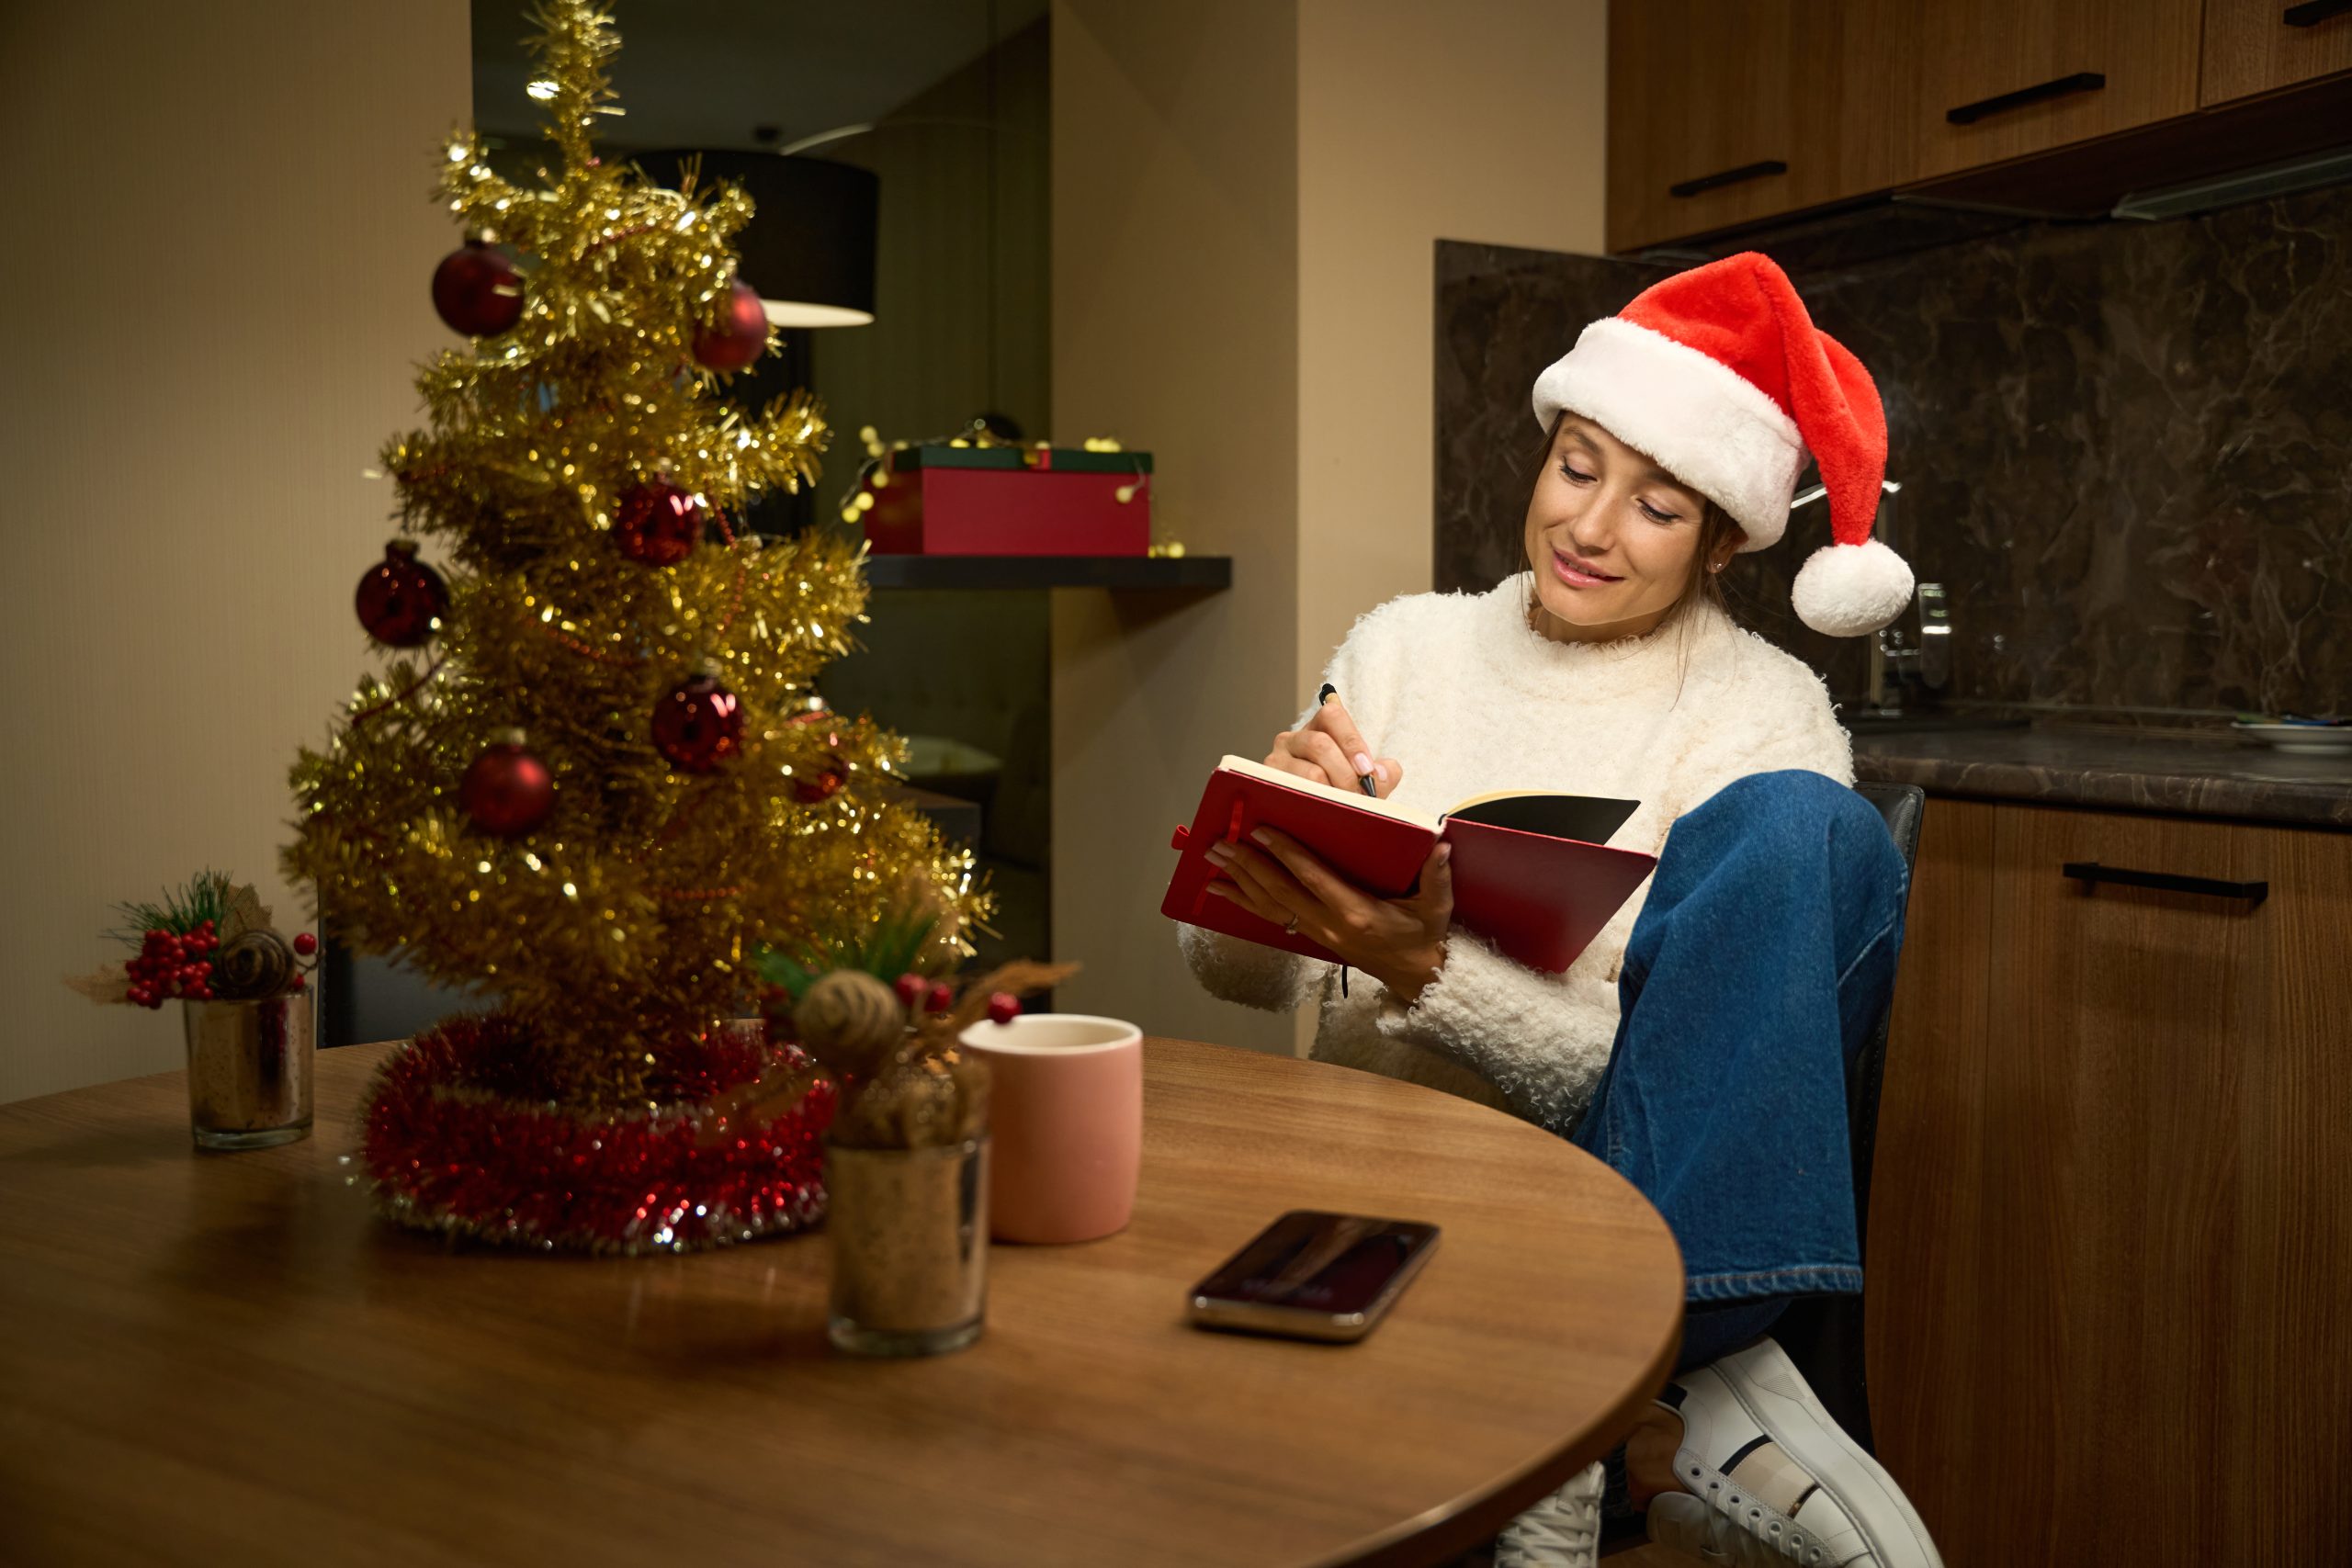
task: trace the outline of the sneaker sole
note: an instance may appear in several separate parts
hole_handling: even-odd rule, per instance
[[[1842,1505],[1882,1568],[1905,1568],[1923,1561],[1926,1568],[1944,1568],[1923,1522],[1890,1474],[1852,1439],[1818,1402],[1779,1345],[1768,1337],[1753,1348],[1719,1359],[1713,1368],[1762,1430]],[[1891,1519],[1899,1520],[1924,1556],[1890,1554]],[[1761,1378],[1775,1378],[1799,1392],[1792,1395],[1764,1386]]]

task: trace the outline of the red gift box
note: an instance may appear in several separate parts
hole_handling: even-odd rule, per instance
[[[1144,556],[1150,546],[1150,454],[1057,448],[969,447],[931,445],[891,453],[888,478],[864,518],[869,547],[875,554],[1105,556]]]

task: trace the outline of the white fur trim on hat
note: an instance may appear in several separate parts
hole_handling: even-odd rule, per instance
[[[1798,614],[1804,624],[1828,636],[1864,636],[1890,624],[1901,615],[1912,598],[1915,577],[1906,563],[1886,545],[1872,538],[1859,545],[1832,545],[1811,555],[1794,580],[1791,595]]]
[[[1561,410],[1589,418],[1724,509],[1743,527],[1746,551],[1764,548],[1781,538],[1806,452],[1794,420],[1767,393],[1718,360],[1658,333],[1612,316],[1588,324],[1572,349],[1538,377],[1532,398],[1538,421],[1548,430]]]

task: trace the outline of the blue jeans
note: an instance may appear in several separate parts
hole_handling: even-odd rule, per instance
[[[1628,945],[1620,978],[1622,1018],[1611,1058],[1572,1140],[1626,1177],[1662,1213],[1684,1256],[1690,1314],[1683,1365],[1699,1365],[1761,1331],[1790,1296],[1860,1292],[1862,1282],[1847,1113],[1846,1077],[1888,1002],[1902,935],[1908,873],[1876,809],[1852,791],[1814,773],[1781,772],[1741,778],[1675,822]]]

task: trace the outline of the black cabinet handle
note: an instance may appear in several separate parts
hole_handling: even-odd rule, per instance
[[[1679,198],[1687,197],[1763,176],[1787,174],[1789,166],[1783,160],[1766,160],[1678,183],[1668,187],[1668,195]]]
[[[2082,72],[1950,109],[1946,118],[1951,124],[1967,125],[2001,112],[2077,93],[2099,90],[2107,84],[2103,73]]]
[[[2239,882],[2105,866],[2098,863],[2066,863],[2062,868],[2065,877],[2085,883],[2087,890],[2095,891],[2099,883],[2249,901],[2249,908],[2260,905],[2268,896],[2267,881]]]
[[[2306,0],[2306,3],[2288,6],[2282,13],[2282,22],[2289,27],[2308,28],[2352,11],[2352,0]]]

